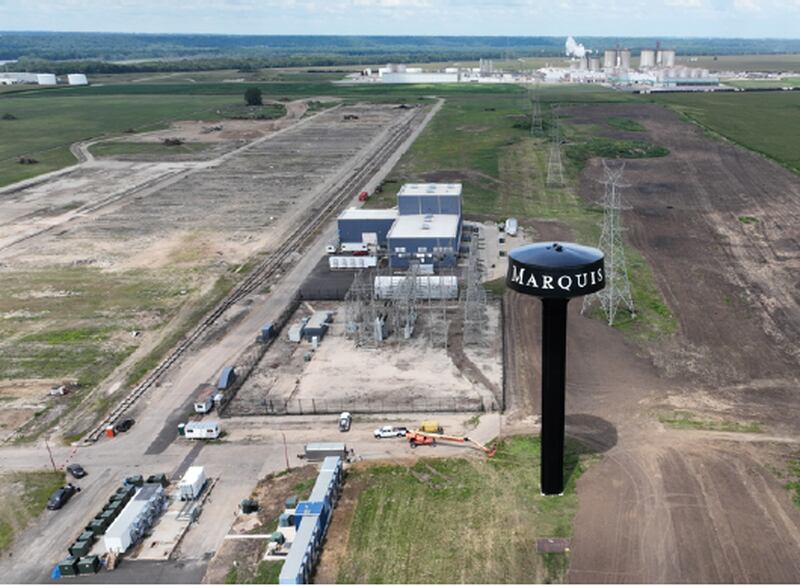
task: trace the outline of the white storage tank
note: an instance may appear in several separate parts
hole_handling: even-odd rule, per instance
[[[55,74],[37,74],[37,83],[40,85],[57,85],[57,80]]]
[[[88,80],[86,74],[67,74],[67,80],[69,85],[88,85]]]
[[[590,57],[589,60],[589,70],[595,72],[600,70],[600,66],[601,62],[599,57]]]
[[[614,49],[608,49],[604,51],[604,56],[603,67],[607,69],[611,69],[617,67],[617,51]]]
[[[656,51],[652,49],[642,49],[640,55],[640,68],[650,68],[655,67],[656,63]]]
[[[629,49],[623,49],[619,51],[619,56],[620,68],[623,70],[630,70],[631,52]]]

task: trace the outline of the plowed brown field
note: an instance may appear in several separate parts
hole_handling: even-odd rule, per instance
[[[800,330],[800,179],[783,168],[744,149],[708,138],[667,110],[653,105],[589,105],[565,109],[570,122],[603,126],[611,115],[631,118],[645,125],[647,133],[622,133],[609,129],[608,135],[647,139],[671,149],[665,158],[627,161],[624,196],[631,209],[625,212],[626,240],[647,258],[664,297],[680,325],[678,334],[645,348],[633,346],[618,332],[579,315],[580,302],[571,304],[567,367],[568,433],[582,438],[604,456],[579,481],[580,508],[576,520],[569,577],[574,582],[796,582],[800,576],[800,516],[778,476],[787,455],[798,450],[798,369]],[[508,403],[513,414],[522,417],[538,413],[539,355],[539,302],[507,293]],[[664,428],[656,413],[667,405],[713,417],[762,423],[764,434],[727,434]],[[598,200],[602,167],[593,160],[581,175],[580,193],[588,201]],[[541,239],[569,238],[569,231],[552,223],[540,226]]]

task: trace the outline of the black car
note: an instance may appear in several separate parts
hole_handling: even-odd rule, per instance
[[[46,506],[50,510],[56,510],[60,509],[69,501],[72,496],[81,489],[71,484],[69,484],[56,490],[49,499]]]
[[[114,429],[117,433],[126,432],[134,425],[135,421],[132,417],[126,417],[118,422],[114,427]]]
[[[85,477],[87,473],[83,467],[80,464],[74,463],[66,466],[66,471],[72,476],[77,479]]]

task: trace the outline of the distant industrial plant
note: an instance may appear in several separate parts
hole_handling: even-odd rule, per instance
[[[478,67],[447,67],[439,71],[424,70],[420,67],[411,67],[401,64],[388,64],[375,70],[367,69],[347,77],[347,82],[414,83],[584,83],[601,84],[617,88],[647,92],[665,90],[707,91],[719,87],[719,78],[705,69],[676,65],[676,53],[674,49],[661,48],[659,42],[652,48],[640,49],[638,68],[633,66],[632,51],[627,48],[618,47],[605,49],[601,52],[588,49],[570,36],[565,43],[566,56],[570,58],[569,65],[552,65],[529,71],[507,72],[496,68],[492,59],[480,59]]]

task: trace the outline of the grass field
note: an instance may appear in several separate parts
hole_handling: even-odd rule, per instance
[[[789,77],[778,80],[737,80],[725,81],[725,85],[742,88],[751,89],[768,89],[794,87],[792,88],[800,87],[800,77]]]
[[[30,520],[42,512],[51,494],[65,482],[65,476],[63,472],[25,472],[0,475],[0,553],[12,543],[15,533],[23,530]]]
[[[213,147],[214,143],[185,143],[180,145],[170,146],[162,143],[146,142],[127,142],[105,141],[92,145],[90,150],[92,154],[98,157],[108,157],[130,155],[170,156],[181,155],[188,155],[200,153]]]
[[[0,120],[0,185],[5,185],[72,164],[75,160],[68,150],[73,142],[90,138],[118,134],[128,129],[140,131],[151,130],[164,127],[172,120],[214,118],[217,109],[233,105],[234,96],[172,96],[168,95],[104,96],[83,97],[62,95],[58,92],[44,92],[36,94],[20,94],[0,95],[0,114],[9,113],[17,117],[14,121]],[[17,161],[20,156],[32,157],[40,162],[33,165],[20,165]]]
[[[800,92],[776,92],[772,93],[719,93],[684,95],[680,94],[663,94],[653,99],[659,103],[668,105],[705,129],[773,159],[796,173],[800,173],[800,150],[797,145],[800,134]]]
[[[394,465],[371,466],[348,472],[348,482],[363,483],[351,524],[345,558],[339,563],[339,583],[537,583],[562,581],[567,562],[565,554],[552,554],[547,558],[536,552],[536,539],[543,537],[569,537],[576,508],[575,482],[587,465],[586,457],[578,455],[576,445],[569,445],[566,455],[567,484],[564,497],[541,497],[539,483],[539,438],[515,437],[500,442],[496,456],[492,459],[474,458],[422,459],[412,466]]]

